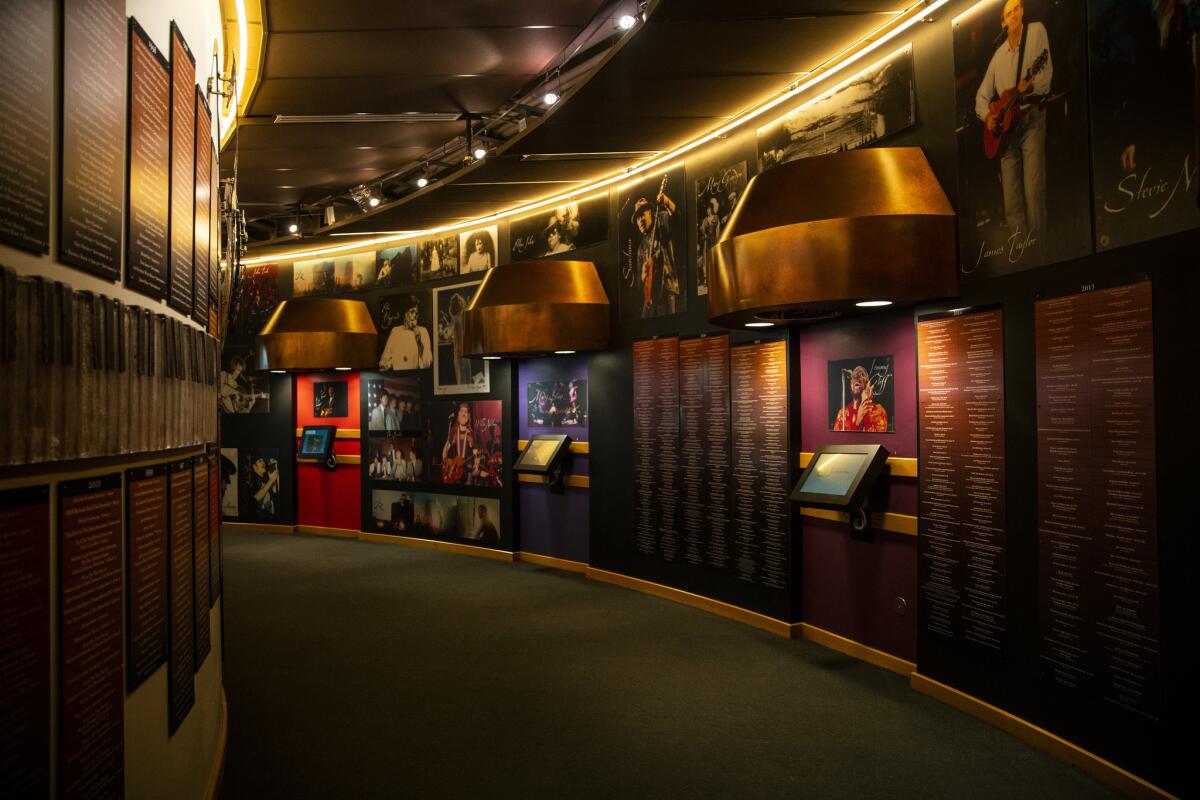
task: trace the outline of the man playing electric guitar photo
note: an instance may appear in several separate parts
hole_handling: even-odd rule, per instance
[[[1039,101],[1049,93],[1053,70],[1046,27],[1040,22],[1023,23],[1024,10],[1022,0],[1006,0],[1002,12],[1003,39],[992,58],[976,94],[975,113],[985,126],[985,138],[999,137],[1000,174],[1009,236],[1017,236],[1026,247],[1041,248],[1046,229],[1047,212],[1045,162],[1046,114]]]

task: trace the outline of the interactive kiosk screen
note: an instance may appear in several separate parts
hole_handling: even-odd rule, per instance
[[[869,495],[875,481],[883,470],[888,456],[887,450],[882,445],[830,445],[817,449],[790,497],[805,505],[843,510],[858,508]]]
[[[537,434],[530,438],[527,445],[518,457],[514,467],[514,471],[539,474],[546,474],[552,471],[564,453],[568,451],[571,439],[567,435]]]
[[[332,454],[335,437],[336,426],[303,426],[298,454],[298,458],[305,458],[325,460]]]

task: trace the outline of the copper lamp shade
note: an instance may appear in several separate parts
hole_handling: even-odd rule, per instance
[[[853,150],[797,160],[773,168],[751,179],[717,243],[709,252],[709,322],[728,328],[755,322],[789,323],[828,318],[852,310],[859,301],[887,301],[904,304],[957,295],[956,222],[953,210],[920,148],[875,148]]]
[[[556,260],[534,260],[495,267],[486,275],[471,305],[464,313],[464,353],[473,356],[525,356],[561,351],[592,351],[605,349],[609,346],[610,328],[609,302],[593,262]]]
[[[312,370],[345,367],[356,369],[372,368],[377,365],[377,331],[366,304],[360,300],[313,297],[285,300],[277,308],[256,338],[256,359],[258,369],[293,370]]]

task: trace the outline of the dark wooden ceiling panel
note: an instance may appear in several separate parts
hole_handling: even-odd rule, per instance
[[[466,112],[481,113],[494,110],[525,82],[526,78],[518,76],[484,76],[468,78],[456,78],[444,76],[409,76],[403,79],[386,76],[345,78],[264,79],[251,103],[250,114],[273,116],[277,114],[295,115],[421,112]]]
[[[583,26],[605,5],[604,0],[462,0],[435,2],[360,0],[269,0],[268,5],[268,28],[271,32],[370,30],[385,28],[486,27],[541,26]]]
[[[664,2],[655,12],[653,21],[662,22],[682,20],[705,20],[718,23],[740,20],[768,20],[772,22],[783,19],[829,16],[876,15],[876,26],[886,20],[887,14],[897,12],[911,4],[911,0],[804,0],[754,0],[750,2],[734,3],[727,0],[687,0],[687,2]]]
[[[271,118],[261,120],[262,124],[240,124],[237,133],[239,147],[242,151],[278,148],[292,150],[310,149],[325,153],[344,148],[370,147],[421,148],[428,150],[463,132],[462,122],[420,123],[330,123],[274,124]]]
[[[243,150],[243,157],[253,153],[253,168],[242,163],[241,170],[243,174],[249,171],[273,171],[281,174],[290,171],[324,168],[347,169],[373,169],[380,172],[394,169],[397,164],[404,164],[418,158],[425,152],[424,148],[359,147],[355,148],[339,148],[326,151],[319,148],[268,148],[260,152]]]

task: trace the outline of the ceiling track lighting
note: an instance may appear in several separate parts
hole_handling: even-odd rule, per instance
[[[631,29],[636,25],[637,20],[632,14],[622,14],[617,20],[617,27],[623,31],[627,31]]]

